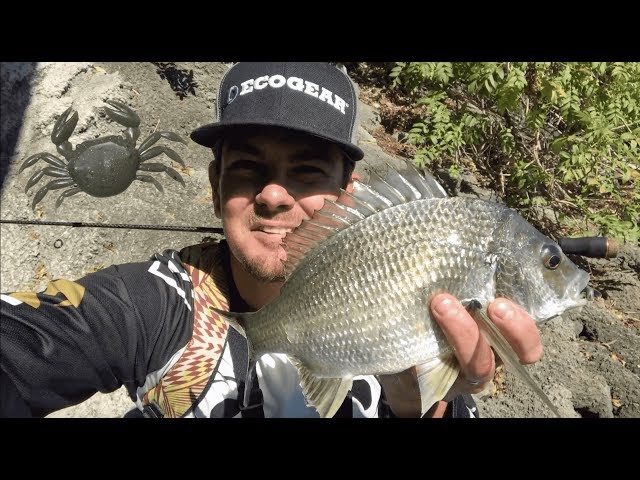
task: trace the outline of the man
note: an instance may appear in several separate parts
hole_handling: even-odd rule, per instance
[[[247,341],[210,307],[239,312],[257,310],[279,295],[283,277],[283,237],[322,206],[325,199],[336,199],[341,188],[351,191],[355,177],[353,163],[364,156],[355,142],[357,120],[355,87],[346,74],[329,63],[240,63],[231,68],[222,80],[218,96],[218,122],[198,128],[190,138],[214,150],[215,156],[209,167],[215,214],[222,220],[226,241],[189,247],[180,251],[168,250],[143,263],[113,266],[75,281],[55,280],[41,293],[15,293],[2,296],[1,415],[6,416],[38,416],[83,401],[97,391],[110,392],[125,384],[138,407],[131,415],[180,417],[297,417],[318,415],[314,409],[305,405],[296,370],[284,354],[267,354],[260,358],[253,378],[247,379]],[[477,392],[492,378],[496,360],[474,321],[455,298],[441,294],[428,305],[455,349],[463,371],[445,400],[465,398],[457,394]],[[415,374],[410,370],[396,375],[358,377],[337,416],[419,416],[421,403],[415,395]],[[539,360],[542,351],[537,327],[522,309],[505,300],[497,300],[489,306],[489,313],[525,364]],[[436,403],[426,416],[469,415],[469,409],[452,408],[444,401]]]

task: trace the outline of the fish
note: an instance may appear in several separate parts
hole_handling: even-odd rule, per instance
[[[537,230],[517,212],[500,203],[467,197],[449,197],[432,175],[420,173],[409,161],[402,167],[388,166],[385,175],[371,171],[368,183],[356,181],[352,193],[342,190],[336,201],[325,200],[324,206],[282,239],[287,258],[284,262],[285,280],[279,296],[255,312],[244,313],[216,311],[247,339],[251,369],[261,354],[284,353],[297,368],[306,403],[316,409],[321,417],[332,417],[343,402],[356,375],[391,375],[416,367],[422,414],[446,395],[461,371],[450,344],[428,309],[429,300],[437,293],[450,292],[462,301],[508,370],[518,373],[559,417],[558,410],[529,374],[498,329],[489,319],[485,308],[496,297],[507,297],[525,309],[538,324],[585,304],[589,274],[576,266],[562,251],[558,244]]]

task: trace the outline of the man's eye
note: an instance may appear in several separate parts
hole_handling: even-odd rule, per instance
[[[230,165],[228,168],[234,171],[246,171],[259,172],[260,168],[257,162],[252,161],[248,160],[238,160]]]
[[[305,166],[300,166],[295,168],[294,171],[296,174],[311,175],[324,175],[325,172],[321,169],[320,168],[308,165],[303,165]]]

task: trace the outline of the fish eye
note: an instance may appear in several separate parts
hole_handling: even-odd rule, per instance
[[[562,253],[560,247],[556,245],[548,245],[543,248],[542,255],[542,260],[545,267],[551,270],[555,270],[560,264],[562,259]]]

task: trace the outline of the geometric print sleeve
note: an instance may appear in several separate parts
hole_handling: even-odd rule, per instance
[[[0,298],[0,366],[9,391],[16,391],[22,402],[3,401],[0,407],[0,416],[12,416],[12,405],[25,404],[32,416],[42,417],[53,411],[82,402],[98,391],[105,393],[114,391],[124,384],[132,395],[144,383],[149,372],[158,369],[186,344],[190,337],[193,318],[192,283],[176,252],[167,251],[161,255],[155,255],[150,261],[112,266],[74,281],[63,279],[52,280],[43,292],[6,292]]]

